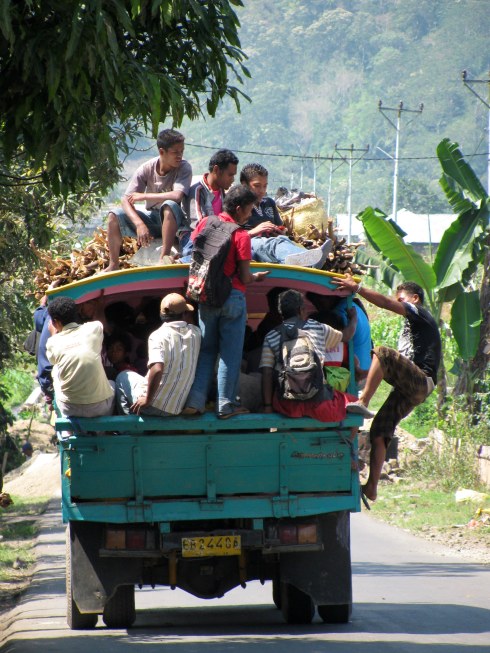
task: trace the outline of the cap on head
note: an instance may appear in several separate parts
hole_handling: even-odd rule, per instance
[[[181,315],[187,311],[193,311],[194,309],[192,305],[188,304],[183,296],[177,293],[170,293],[162,299],[160,306],[160,313],[162,316],[169,315]]]

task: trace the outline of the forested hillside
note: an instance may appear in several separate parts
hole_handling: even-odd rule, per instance
[[[353,167],[352,209],[355,213],[370,203],[390,212],[394,163],[379,148],[394,156],[396,131],[377,109],[380,98],[386,107],[396,107],[402,100],[406,109],[418,109],[423,102],[423,113],[402,113],[400,140],[400,182],[398,206],[418,211],[445,211],[448,206],[437,184],[441,169],[435,156],[436,145],[444,136],[459,142],[470,164],[484,179],[486,168],[487,135],[487,108],[462,85],[461,72],[467,68],[470,78],[488,78],[490,63],[488,36],[490,29],[490,1],[479,0],[244,0],[245,7],[238,11],[242,25],[240,35],[251,77],[242,88],[253,102],[242,101],[242,114],[237,114],[231,102],[224,104],[216,118],[181,125],[188,142],[186,156],[192,163],[196,174],[204,171],[212,150],[225,146],[237,151],[251,151],[239,153],[240,164],[256,160],[270,168],[270,191],[280,185],[299,186],[302,163],[305,189],[313,189],[313,156],[330,157],[336,148],[370,148],[365,158]],[[348,168],[336,154],[332,182],[332,211],[345,211]],[[330,160],[317,159],[317,193],[327,196]],[[478,89],[486,96],[488,87],[482,83]]]

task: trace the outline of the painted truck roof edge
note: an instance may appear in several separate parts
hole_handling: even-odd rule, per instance
[[[188,277],[189,264],[175,264],[170,266],[150,266],[127,269],[102,274],[98,274],[46,291],[49,299],[59,296],[67,296],[79,302],[105,296],[116,295],[122,292],[129,293],[142,293],[152,290],[166,290],[183,289]],[[256,271],[269,271],[269,275],[259,284],[264,293],[276,286],[292,287],[303,292],[310,291],[322,294],[335,294],[339,296],[346,296],[351,293],[339,291],[332,282],[333,278],[343,277],[345,275],[314,269],[263,263],[251,263],[251,267]]]

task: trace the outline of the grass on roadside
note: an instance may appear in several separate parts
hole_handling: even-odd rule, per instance
[[[448,492],[428,486],[427,482],[410,479],[395,485],[382,484],[377,501],[371,504],[372,515],[380,520],[441,544],[461,550],[475,551],[475,555],[479,555],[476,551],[488,551],[490,547],[490,524],[480,520],[478,506],[473,503],[456,503],[454,492]]]
[[[373,513],[385,521],[394,523],[413,532],[418,533],[426,531],[430,528],[443,529],[453,526],[460,526],[468,523],[475,513],[475,506],[467,503],[456,503],[454,493],[430,488],[421,483],[412,480],[393,485],[384,484],[376,502],[371,505]]]
[[[35,518],[44,512],[48,502],[48,498],[42,497],[31,499],[24,499],[13,495],[12,499],[14,503],[5,509],[0,509],[0,582],[5,583],[13,587],[26,576],[26,569],[35,562],[33,548],[39,528]],[[2,586],[2,593],[7,590]]]

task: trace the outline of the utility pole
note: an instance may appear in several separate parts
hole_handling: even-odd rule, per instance
[[[381,100],[378,101],[378,109],[385,118],[394,128],[396,132],[394,163],[393,196],[393,200],[392,215],[396,224],[397,220],[397,199],[398,187],[399,165],[399,148],[401,125],[401,121],[402,113],[406,112],[410,113],[421,114],[424,107],[423,103],[420,102],[419,109],[414,110],[404,108],[402,100],[400,101],[397,107],[384,107]],[[391,112],[389,111],[397,113],[396,122],[395,122],[384,112]]]
[[[487,138],[488,136],[487,157],[487,194],[490,194],[490,70],[487,79],[469,79],[467,75],[467,70],[462,70],[462,79],[465,86],[469,90],[488,108],[488,131]],[[472,86],[478,84],[488,84],[488,100],[481,96]]]
[[[335,153],[337,153],[343,162],[347,163],[349,167],[348,182],[348,195],[347,199],[348,217],[348,243],[351,244],[352,226],[352,210],[351,206],[352,194],[352,167],[358,162],[369,152],[369,144],[364,148],[355,148],[353,144],[348,148],[339,148],[336,143],[335,148]],[[354,152],[360,152],[361,154],[354,159]],[[341,154],[341,152],[348,152],[348,155]]]

